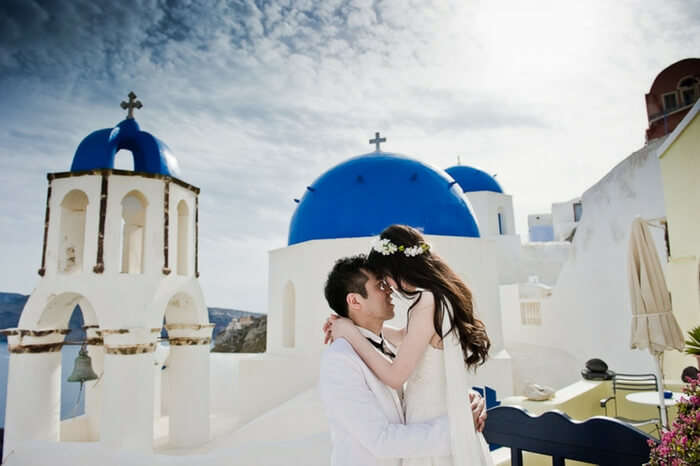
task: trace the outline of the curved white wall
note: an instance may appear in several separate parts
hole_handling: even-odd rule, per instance
[[[586,360],[596,357],[604,359],[612,370],[620,372],[646,372],[652,369],[652,360],[647,352],[629,349],[629,341],[631,314],[629,304],[626,263],[630,225],[636,214],[646,218],[664,217],[665,211],[659,164],[654,152],[661,141],[657,140],[629,156],[582,195],[585,212],[578,226],[571,247],[569,260],[564,264],[551,296],[543,306],[542,315],[547,324],[537,328],[514,328],[507,331],[506,347],[512,352],[527,347],[530,357],[515,364],[525,364],[517,369],[524,373],[535,374],[540,370],[539,361],[552,360],[552,365],[546,369],[557,375],[556,382],[561,385],[580,379],[580,372]],[[666,264],[666,253],[661,229],[651,228],[662,264]],[[516,325],[510,320],[507,325]]]

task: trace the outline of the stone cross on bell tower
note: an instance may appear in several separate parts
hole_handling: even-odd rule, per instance
[[[133,91],[128,94],[129,102],[123,101],[120,104],[121,108],[128,110],[127,119],[134,119],[133,110],[142,108],[142,103],[138,100],[136,100],[137,97]]]
[[[386,138],[384,137],[380,137],[380,133],[376,131],[375,136],[375,138],[370,140],[369,141],[370,144],[375,144],[376,148],[375,151],[379,152],[381,149],[380,150],[380,145],[382,142],[386,142]]]

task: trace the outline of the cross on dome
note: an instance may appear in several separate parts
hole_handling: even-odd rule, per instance
[[[137,97],[133,91],[128,94],[129,102],[123,101],[120,104],[122,109],[128,110],[127,119],[134,119],[133,112],[134,109],[139,109],[143,107],[142,103],[135,98]]]
[[[375,132],[375,138],[370,140],[369,141],[370,144],[375,144],[376,146],[376,150],[378,153],[381,149],[380,150],[380,145],[382,142],[386,142],[387,139],[385,137],[381,138],[379,132]]]

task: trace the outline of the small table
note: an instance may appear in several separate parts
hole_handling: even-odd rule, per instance
[[[636,392],[629,393],[624,397],[629,401],[635,403],[647,405],[659,406],[659,394],[655,391],[642,391]],[[667,407],[676,405],[681,400],[682,393],[672,392],[672,398],[664,398],[665,406]]]

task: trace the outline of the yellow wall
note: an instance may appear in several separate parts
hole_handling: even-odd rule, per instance
[[[668,283],[672,296],[673,310],[685,335],[688,330],[700,324],[700,296],[698,258],[700,258],[700,118],[697,114],[660,158],[660,162],[669,233],[671,256],[668,266]],[[664,364],[664,375],[672,380],[680,378],[680,373],[685,366],[696,364],[696,360],[692,357],[674,351],[665,353]]]

